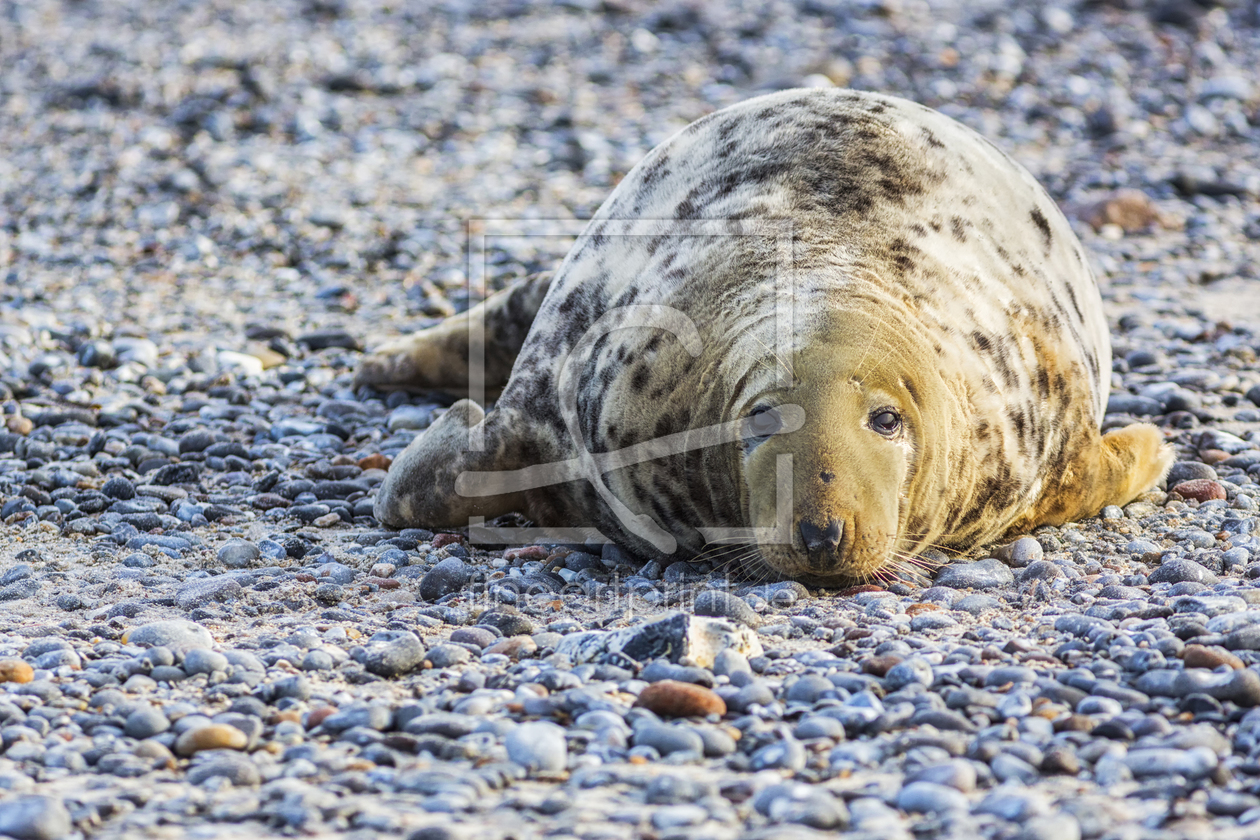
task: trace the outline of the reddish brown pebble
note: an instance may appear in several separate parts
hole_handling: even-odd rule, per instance
[[[504,639],[485,649],[484,653],[495,654],[503,654],[514,660],[530,657],[539,648],[531,636],[523,635]]]
[[[294,579],[300,582],[314,582],[317,578],[309,573],[304,572],[295,574]]]
[[[861,666],[861,670],[866,673],[881,678],[883,678],[892,667],[898,664],[902,661],[902,657],[894,654],[888,654],[872,657],[864,661]]]
[[[922,602],[910,605],[906,609],[906,614],[911,616],[926,612],[942,610],[942,607],[938,604],[927,602]]]
[[[333,706],[324,706],[311,710],[306,716],[305,723],[306,729],[312,729],[319,725],[328,717],[338,711],[337,707]]]
[[[432,541],[432,545],[435,549],[447,546],[453,544],[463,544],[463,539],[460,535],[451,533],[440,533],[435,535]]]
[[[374,453],[359,460],[357,464],[362,470],[379,469],[387,471],[392,462],[392,459],[380,453]]]
[[[548,558],[549,551],[542,546],[535,545],[514,549],[510,549],[504,552],[504,559],[509,561],[522,560],[544,560]]]
[[[0,682],[27,683],[33,681],[33,669],[31,665],[20,659],[12,659],[8,660],[0,660]]]
[[[1086,715],[1072,713],[1053,721],[1053,729],[1057,732],[1069,731],[1080,732],[1087,732],[1093,729],[1095,722],[1092,718]]]
[[[1217,481],[1210,479],[1195,479],[1178,483],[1171,490],[1186,499],[1191,499],[1201,502],[1212,500],[1223,500],[1227,497],[1224,487]]]
[[[377,577],[369,577],[366,582],[377,586],[378,588],[388,590],[400,588],[401,584],[400,581],[394,579]]]
[[[1207,449],[1198,451],[1199,459],[1203,464],[1213,465],[1221,462],[1231,457],[1229,453],[1218,449]]]
[[[720,715],[726,714],[726,705],[722,698],[710,689],[694,684],[672,680],[663,680],[649,685],[641,691],[635,705],[646,708],[662,717],[705,717],[712,714]]]
[[[859,594],[869,592],[876,592],[885,591],[884,587],[871,584],[866,584],[849,587],[841,590],[836,594],[841,597],[850,597]]]
[[[1183,653],[1183,662],[1186,668],[1201,668],[1214,669],[1222,665],[1227,665],[1234,670],[1242,670],[1245,666],[1243,661],[1237,656],[1218,646],[1196,645],[1187,645]]]
[[[264,493],[256,496],[252,497],[251,502],[252,506],[261,510],[267,510],[275,508],[288,508],[293,503],[288,499],[275,493]]]

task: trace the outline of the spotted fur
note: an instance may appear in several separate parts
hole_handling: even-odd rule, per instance
[[[634,551],[652,553],[645,541],[626,529],[585,482],[490,498],[461,498],[452,488],[459,470],[512,469],[569,458],[582,450],[606,452],[747,415],[762,403],[802,405],[808,420],[799,432],[690,451],[612,471],[604,477],[617,499],[673,531],[683,557],[704,549],[704,527],[763,525],[774,508],[773,455],[793,455],[793,542],[759,545],[761,559],[782,574],[856,579],[878,574],[892,559],[932,545],[967,548],[1015,529],[1091,515],[1104,504],[1126,502],[1161,479],[1171,457],[1157,430],[1143,425],[1104,437],[1098,433],[1109,383],[1110,349],[1100,298],[1081,246],[1052,200],[1027,171],[973,131],[930,109],[894,97],[844,90],[794,90],[750,100],[698,120],[652,151],[615,189],[553,277],[486,301],[487,358],[516,360],[488,371],[488,386],[504,388],[492,413],[462,403],[413,444],[394,465],[377,499],[377,518],[394,525],[459,526],[467,517],[521,510],[541,525],[592,525]],[[392,345],[365,362],[359,381],[380,385],[459,386],[467,370],[466,329],[447,324]],[[603,336],[576,363],[581,442],[567,431],[556,394],[570,354],[600,317],[620,307],[665,305],[690,316],[704,344],[699,357],[656,328],[627,328]],[[793,277],[792,385],[778,382],[784,360],[775,356],[775,279],[782,260],[768,236],[678,236],[679,221],[702,220],[791,220]],[[837,522],[839,542],[821,557],[807,554],[798,525]],[[895,439],[872,434],[868,420],[881,401],[897,411],[905,424]],[[483,452],[466,451],[467,429],[478,423],[490,446]],[[647,220],[637,236],[616,236],[611,220]]]

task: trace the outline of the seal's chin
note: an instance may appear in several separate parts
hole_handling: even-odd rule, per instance
[[[866,552],[838,551],[826,556],[820,556],[790,544],[760,544],[760,559],[768,571],[785,578],[809,582],[822,586],[845,586],[868,582],[879,577],[881,571],[887,567],[888,552]]]

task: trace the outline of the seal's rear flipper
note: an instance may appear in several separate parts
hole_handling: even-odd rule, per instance
[[[355,387],[366,385],[382,390],[440,390],[455,394],[467,394],[469,390],[470,325],[484,324],[484,388],[493,393],[507,384],[512,367],[550,285],[552,274],[535,275],[492,295],[469,311],[446,319],[435,326],[388,342],[362,361],[355,376]]]
[[[373,510],[377,521],[392,527],[465,527],[473,516],[492,518],[509,512],[524,510],[524,492],[471,497],[456,493],[456,480],[466,471],[512,470],[518,468],[523,441],[514,436],[523,426],[519,418],[505,416],[503,409],[486,414],[473,401],[461,399],[396,457],[378,491]],[[473,450],[469,447],[477,443],[472,434],[473,429],[480,433],[485,448]]]
[[[1163,480],[1173,463],[1175,455],[1158,428],[1149,424],[1134,424],[1106,433],[1101,440],[1105,493],[1096,510],[1085,515],[1090,515],[1108,504],[1125,505]]]
[[[1041,524],[1057,525],[1095,515],[1106,505],[1123,506],[1157,485],[1166,475],[1174,460],[1174,453],[1158,428],[1149,424],[1135,424],[1096,436],[1094,445],[1085,447],[1060,475],[1048,482],[1040,500],[1007,531],[1011,535],[1029,530]]]

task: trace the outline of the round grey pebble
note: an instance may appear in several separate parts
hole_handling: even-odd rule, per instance
[[[848,811],[843,802],[828,792],[800,782],[786,782],[768,786],[757,793],[753,800],[753,808],[773,823],[787,823],[798,824],[825,831],[846,828],[849,821]]]
[[[127,736],[141,740],[152,737],[166,731],[171,725],[165,714],[160,710],[147,705],[131,711],[125,722],[124,731]]]
[[[915,683],[925,686],[930,686],[933,681],[933,674],[931,664],[921,657],[915,656],[901,661],[888,670],[884,678],[884,684],[887,689],[895,691]]]
[[[301,662],[300,668],[306,671],[325,671],[332,670],[335,666],[335,662],[332,656],[328,652],[321,650],[311,650],[306,653]]]
[[[471,571],[467,564],[458,558],[450,557],[441,561],[422,578],[419,589],[420,597],[427,601],[435,601],[447,595],[460,591],[471,580]]]
[[[499,637],[489,630],[483,627],[461,627],[451,632],[450,641],[466,644],[471,644],[481,648],[485,648],[495,643]]]
[[[189,769],[186,779],[190,784],[198,785],[212,778],[224,778],[235,786],[252,786],[261,783],[261,774],[256,764],[247,755],[219,751],[214,757]]]
[[[236,569],[248,568],[262,556],[258,547],[251,542],[241,539],[233,539],[221,546],[217,553],[218,563],[225,568]]]
[[[1198,479],[1218,479],[1218,474],[1214,468],[1204,463],[1192,461],[1177,461],[1170,469],[1165,482],[1170,489],[1181,482]]]
[[[420,666],[425,657],[425,650],[420,641],[414,634],[408,631],[383,631],[374,635],[366,649],[362,661],[365,668],[372,673],[385,677],[396,677],[414,670]]]
[[[226,672],[229,666],[229,660],[222,654],[208,649],[200,648],[189,651],[185,656],[181,668],[190,676],[201,674],[210,674],[216,671]]]
[[[311,683],[306,677],[299,675],[291,675],[278,680],[272,684],[272,694],[276,699],[287,698],[295,700],[304,701],[310,698],[312,691]]]
[[[233,578],[225,576],[218,576],[191,581],[177,588],[175,595],[176,604],[182,609],[191,610],[214,603],[234,600],[243,596],[243,590],[240,584]]]
[[[1011,585],[1014,581],[1014,575],[1010,568],[996,558],[986,558],[981,560],[953,563],[942,568],[935,581],[936,585],[959,589],[989,589]]]
[[[1045,554],[1040,542],[1032,537],[1023,537],[1002,548],[996,552],[995,556],[1004,561],[1014,568],[1023,568],[1034,562],[1041,560]]]
[[[435,668],[448,668],[467,662],[471,657],[471,653],[468,649],[455,644],[443,643],[435,646],[428,651],[427,658]]]
[[[18,796],[0,802],[0,834],[23,840],[60,840],[72,832],[72,824],[70,814],[60,800],[46,796]]]
[[[795,773],[804,769],[807,759],[807,755],[804,745],[794,738],[788,737],[778,741],[761,747],[751,756],[751,770],[758,771],[769,769],[789,770]]]
[[[214,639],[206,628],[191,621],[176,619],[150,623],[131,630],[126,637],[126,643],[143,647],[165,647],[177,653],[184,653],[195,648],[210,648],[214,643]]]
[[[633,746],[650,746],[663,756],[678,752],[688,752],[703,753],[704,743],[699,734],[690,728],[675,724],[666,724],[649,721],[641,724],[635,730],[633,736]]]
[[[966,812],[969,808],[967,798],[957,789],[938,783],[923,781],[916,781],[906,785],[898,792],[896,804],[899,809],[908,813],[918,813],[933,814],[951,812]]]
[[[713,674],[720,676],[724,675],[729,677],[737,673],[751,675],[752,671],[747,657],[740,652],[731,648],[725,648],[717,654],[714,661]]]
[[[1192,582],[1211,586],[1219,581],[1218,576],[1211,571],[1193,560],[1182,558],[1174,558],[1163,563],[1148,575],[1148,582],[1153,583],[1169,583]]]
[[[1081,840],[1081,827],[1079,821],[1070,814],[1052,814],[1030,818],[1013,840]]]
[[[724,591],[711,589],[703,592],[696,596],[693,610],[696,615],[729,618],[751,627],[758,627],[762,623],[760,617],[744,600]]]
[[[542,721],[519,724],[506,736],[505,745],[510,760],[534,772],[557,773],[565,770],[568,756],[564,729],[556,724]]]
[[[123,500],[129,500],[134,498],[135,494],[135,487],[131,481],[121,476],[115,476],[106,480],[101,486],[100,491],[106,496],[114,499]]]

